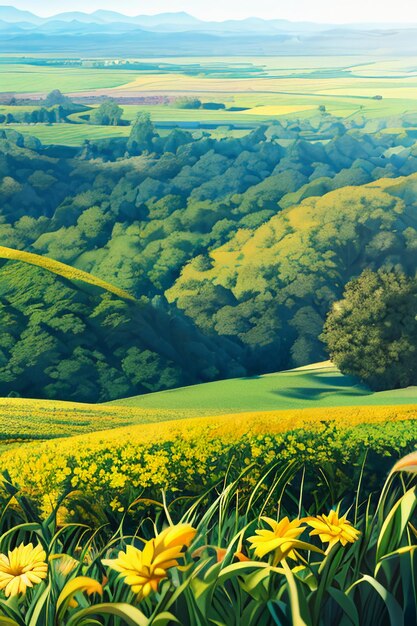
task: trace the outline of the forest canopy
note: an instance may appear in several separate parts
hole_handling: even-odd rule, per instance
[[[0,244],[58,260],[92,274],[130,292],[138,304],[123,302],[108,294],[91,293],[41,269],[4,261],[0,269],[2,395],[13,392],[24,395],[101,400],[229,376],[258,374],[313,362],[329,356],[321,336],[328,311],[343,295],[345,285],[368,269],[400,272],[409,277],[416,275],[417,219],[414,202],[417,185],[417,152],[407,133],[367,132],[367,121],[359,116],[343,121],[321,111],[314,118],[277,122],[240,137],[216,138],[179,129],[160,136],[146,113],[137,117],[128,138],[88,141],[80,149],[42,145],[40,141],[8,129],[0,130]],[[154,340],[150,346],[146,340],[151,327]],[[119,112],[112,106],[115,117],[111,123],[117,123]]]

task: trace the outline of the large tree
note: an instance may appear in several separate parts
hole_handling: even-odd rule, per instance
[[[91,113],[90,118],[90,123],[98,125],[105,125],[116,126],[121,125],[121,120],[123,113],[123,109],[113,100],[109,99],[104,102],[96,109]]]
[[[133,156],[142,154],[144,152],[152,151],[152,141],[155,135],[155,129],[148,112],[140,112],[137,116],[133,124],[127,144],[127,150],[128,154]]]
[[[417,280],[399,273],[365,270],[360,276],[347,284],[343,299],[335,304],[327,319],[322,338],[326,342],[331,358],[343,373],[357,376],[375,390],[384,390],[404,387],[417,384]]]

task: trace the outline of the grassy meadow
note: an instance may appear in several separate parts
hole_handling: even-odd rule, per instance
[[[326,362],[293,370],[249,378],[220,381],[166,391],[115,401],[114,405],[153,409],[185,409],[196,413],[209,411],[213,414],[244,411],[260,411],[354,406],[377,406],[411,404],[417,402],[417,388],[402,389],[383,392],[372,392],[358,381],[348,376],[343,376],[332,363]]]
[[[328,418],[351,426],[358,420],[364,422],[390,420],[393,415],[402,420],[410,420],[414,414],[413,407],[417,399],[417,388],[374,393],[354,379],[343,375],[330,362],[293,370],[246,379],[225,380],[144,395],[103,404],[90,404],[49,400],[35,400],[20,398],[1,398],[0,403],[0,450],[7,450],[10,445],[74,436],[126,427],[138,441],[146,440],[160,428],[162,434],[172,420],[178,433],[191,428],[199,432],[200,424],[229,423],[240,419],[242,432],[251,430],[255,423],[262,424],[261,430],[290,430],[297,421],[317,421]]]

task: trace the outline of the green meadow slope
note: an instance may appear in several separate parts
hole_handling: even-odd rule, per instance
[[[112,403],[119,406],[137,407],[142,409],[177,410],[189,410],[194,415],[201,415],[237,412],[329,407],[360,406],[408,405],[417,403],[417,387],[377,393],[372,392],[355,379],[344,375],[329,361],[297,369],[261,376],[221,381],[197,385],[125,399]]]
[[[21,398],[0,398],[0,451],[25,442],[44,440],[81,435],[102,431],[115,432],[120,428],[127,427],[132,434],[148,423],[147,434],[152,433],[152,423],[157,432],[172,420],[178,424],[200,418],[205,418],[214,424],[226,417],[248,424],[259,419],[285,424],[294,419],[310,420],[339,418],[352,425],[356,419],[371,420],[399,415],[403,419],[411,419],[414,415],[413,405],[417,404],[417,387],[387,392],[373,393],[352,378],[343,375],[329,361],[301,368],[257,377],[236,379],[196,385],[139,396],[104,404],[91,404],[53,400],[33,400]]]

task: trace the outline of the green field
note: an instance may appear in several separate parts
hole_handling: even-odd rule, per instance
[[[11,124],[3,127],[15,130],[23,134],[33,136],[37,138],[46,145],[51,144],[74,146],[79,146],[86,140],[103,139],[119,137],[127,137],[130,131],[129,127],[96,126],[84,124],[80,125],[64,124]]]
[[[341,374],[334,365],[327,363],[256,377],[221,381],[161,392],[118,401],[111,403],[120,406],[138,407],[145,409],[188,410],[193,414],[205,415],[209,412],[216,414],[246,411],[260,411],[326,407],[403,405],[417,403],[417,386],[406,389],[374,393],[352,378]]]
[[[101,69],[61,67],[50,67],[37,65],[5,64],[0,63],[0,79],[1,91],[6,92],[26,93],[30,92],[37,93],[47,93],[55,89],[59,89],[64,92],[116,87],[135,79],[137,75],[133,72]]]
[[[103,67],[91,68],[88,61],[81,61],[79,67],[40,64],[40,59],[7,58],[3,56],[0,60],[0,74],[1,94],[25,94],[38,98],[44,96],[53,89],[59,89],[73,98],[89,96],[107,96],[119,100],[124,110],[124,119],[132,122],[140,111],[148,111],[156,125],[162,125],[162,135],[175,125],[190,124],[194,130],[201,124],[215,126],[207,131],[218,137],[229,135],[241,136],[259,124],[285,118],[307,118],[317,115],[318,106],[325,106],[328,113],[342,118],[360,114],[369,119],[401,115],[407,112],[417,112],[417,91],[416,58],[378,60],[362,57],[282,57],[202,58],[137,59],[141,66],[136,70]],[[70,115],[73,124],[10,124],[6,126],[38,138],[45,144],[79,146],[86,140],[126,137],[129,133],[129,127],[103,127],[84,124],[83,113]],[[199,97],[203,103],[215,102],[225,104],[226,110],[188,109],[178,108],[173,105],[145,105],[123,104],[124,98],[142,98],[147,96],[176,98],[182,96]],[[21,113],[36,108],[26,102],[23,106],[0,105],[0,114]],[[233,107],[245,107],[245,111],[229,111]],[[383,97],[376,101],[375,96]]]
[[[346,407],[358,407],[358,412],[370,407],[379,406],[412,405],[417,402],[417,387],[407,389],[376,393],[371,392],[352,378],[342,375],[332,364],[324,363],[299,369],[256,377],[221,381],[193,386],[95,405],[82,403],[14,398],[4,398],[0,400],[0,448],[8,448],[13,444],[25,441],[62,437],[148,423],[166,422],[201,417],[242,413],[246,414],[272,412],[276,413],[294,410]]]
[[[36,137],[45,145],[54,145],[81,146],[85,140],[93,140],[108,139],[128,136],[130,132],[130,126],[124,126],[119,127],[111,126],[96,126],[85,124],[9,124],[3,128],[8,129],[15,130],[20,133]],[[218,139],[227,136],[241,137],[251,131],[248,130],[230,129],[226,126],[220,126],[217,128],[203,131]],[[168,134],[171,130],[157,129],[161,136]],[[2,127],[0,124],[0,131]]]

